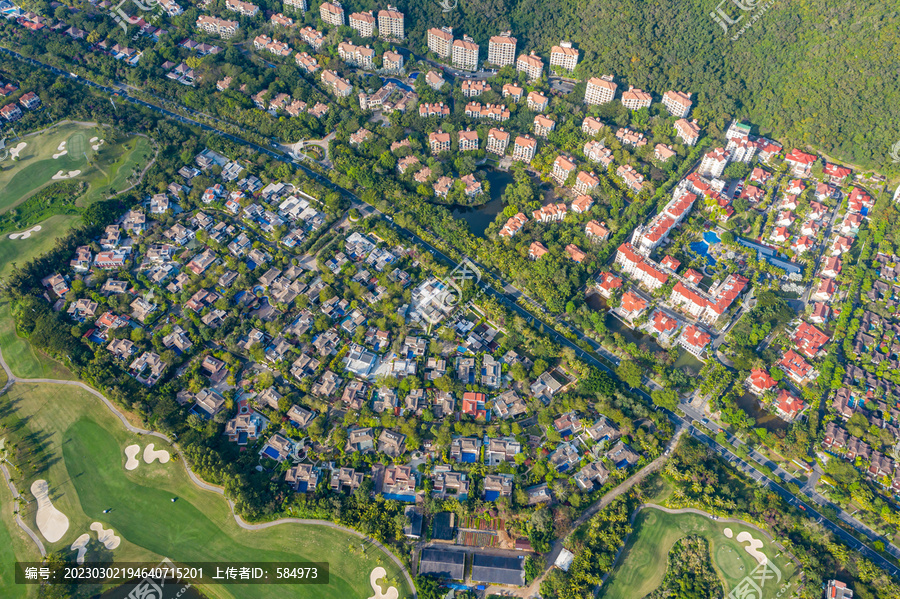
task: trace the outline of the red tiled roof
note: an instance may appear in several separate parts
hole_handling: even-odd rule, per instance
[[[621,302],[621,307],[628,312],[633,312],[642,310],[647,307],[647,302],[637,295],[632,292],[628,292],[623,295]]]
[[[692,324],[687,326],[682,334],[682,336],[686,343],[696,348],[705,348],[711,341],[711,336],[695,325]]]
[[[750,382],[756,389],[767,390],[776,386],[776,382],[768,373],[768,372],[762,369],[751,369]]]

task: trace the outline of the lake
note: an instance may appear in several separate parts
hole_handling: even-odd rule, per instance
[[[454,218],[464,220],[468,225],[472,233],[478,237],[483,237],[486,229],[503,209],[502,196],[507,186],[514,181],[513,175],[508,172],[490,169],[485,171],[485,178],[490,187],[490,199],[483,204],[475,206],[454,205],[449,207]]]
[[[736,402],[738,406],[756,421],[756,427],[761,427],[770,432],[782,431],[786,431],[788,427],[788,423],[777,416],[765,410],[761,403],[756,396],[746,391],[744,394],[737,398]]]

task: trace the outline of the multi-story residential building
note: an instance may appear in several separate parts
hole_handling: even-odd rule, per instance
[[[449,106],[441,102],[439,103],[424,103],[419,106],[419,113],[420,117],[427,118],[435,116],[442,118],[449,116],[450,112]]]
[[[502,33],[498,36],[494,36],[489,39],[488,56],[487,62],[501,67],[514,64],[515,60],[515,53],[517,41],[516,38],[511,37],[511,32],[507,31]]]
[[[404,22],[404,14],[400,12],[394,7],[388,5],[388,9],[379,11],[378,16],[378,26],[380,37],[401,39],[405,39]]]
[[[674,126],[678,137],[682,139],[686,145],[692,146],[696,144],[700,136],[700,129],[696,120],[690,121],[683,118],[676,121]]]
[[[232,37],[237,31],[239,27],[239,22],[219,18],[207,15],[201,15],[196,22],[197,27],[207,33],[219,36],[226,39]]]
[[[578,173],[573,189],[577,194],[587,194],[597,186],[600,182],[593,172],[589,173],[584,171]]]
[[[564,219],[567,213],[567,206],[563,203],[552,204],[552,203],[542,207],[541,209],[533,211],[533,219],[539,222],[556,222]]]
[[[643,188],[644,179],[643,175],[638,172],[630,165],[620,165],[617,169],[616,173],[619,178],[622,179],[628,188],[635,193],[639,193]]]
[[[612,151],[605,147],[605,146],[602,142],[594,140],[586,143],[583,149],[583,152],[586,158],[592,162],[600,162],[605,168],[609,167],[613,160],[613,156]]]
[[[479,149],[479,139],[477,131],[473,131],[468,129],[458,133],[458,152],[471,151],[475,151]]]
[[[316,59],[306,52],[298,52],[295,56],[295,61],[298,67],[308,74],[312,74],[319,69],[319,65]]]
[[[333,2],[324,2],[320,7],[320,17],[324,23],[337,27],[343,26],[345,24],[344,15],[344,10],[340,2],[336,0]]]
[[[226,10],[237,12],[243,16],[252,17],[259,13],[259,7],[251,3],[240,0],[226,0],[225,4]]]
[[[322,72],[321,79],[325,86],[330,88],[335,94],[341,97],[348,97],[352,92],[353,88],[349,81],[342,78],[334,71],[326,69]]]
[[[499,233],[499,236],[504,237],[512,237],[520,231],[527,222],[527,218],[523,213],[519,213],[508,220]]]
[[[306,43],[310,45],[315,51],[320,51],[324,44],[324,33],[307,26],[303,28],[299,31],[300,38]]]
[[[612,77],[607,75],[599,78],[590,78],[587,83],[585,91],[584,103],[591,105],[601,105],[612,101],[615,97],[617,86]]]
[[[636,88],[629,86],[629,90],[622,93],[622,104],[627,108],[631,110],[638,110],[642,108],[649,108],[652,102],[652,96],[648,93]]]
[[[439,131],[441,132],[434,132],[429,134],[429,143],[432,154],[438,154],[445,151],[450,151],[451,147],[451,137],[449,133]]]
[[[648,289],[652,291],[660,287],[666,283],[669,275],[659,269],[656,263],[637,253],[631,243],[625,242],[618,248],[616,256],[615,263],[621,267],[623,273],[631,277],[637,282],[644,285]]]
[[[690,111],[692,104],[691,97],[692,93],[685,93],[677,91],[666,91],[663,96],[662,102],[671,115],[681,118],[687,117]]]
[[[455,40],[452,44],[451,60],[453,65],[461,69],[475,71],[478,67],[478,60],[479,48],[472,38],[464,35],[462,39]]]
[[[730,153],[724,148],[719,147],[712,150],[704,155],[698,171],[701,175],[707,176],[713,178],[717,178],[721,177],[729,161]]]
[[[687,184],[679,184],[675,189],[672,199],[657,216],[652,219],[648,225],[636,227],[632,237],[632,245],[642,254],[647,256],[666,239],[669,232],[686,218],[698,197],[688,190]]]
[[[478,119],[488,119],[503,122],[509,120],[511,112],[506,107],[500,104],[495,105],[489,104],[484,106],[477,102],[471,102],[466,105],[465,113],[467,117]]]
[[[22,110],[15,104],[10,104],[0,109],[0,116],[5,120],[9,122],[15,121],[19,119],[23,116]]]
[[[836,580],[829,580],[826,588],[825,599],[853,599],[853,592],[843,582]]]
[[[461,88],[463,96],[467,98],[479,96],[483,93],[490,90],[489,84],[481,80],[473,80],[467,79],[462,82]]]
[[[374,68],[375,51],[369,47],[356,46],[351,43],[343,42],[338,45],[338,54],[343,61],[351,65],[369,69]]]
[[[547,108],[549,102],[547,97],[537,91],[533,91],[528,94],[526,102],[528,109],[541,112]]]
[[[439,91],[445,83],[445,81],[440,73],[436,71],[429,71],[425,77],[425,81],[427,85],[436,91]]]
[[[533,53],[529,55],[520,55],[516,63],[516,67],[517,71],[526,73],[530,80],[533,81],[540,79],[543,73],[543,69],[544,67],[542,59]]]
[[[547,137],[551,131],[555,130],[555,121],[543,115],[537,115],[534,120],[534,132],[536,136]]]
[[[350,13],[348,21],[350,27],[358,32],[361,37],[373,37],[376,24],[376,20],[371,10],[368,12],[364,12]]]
[[[271,16],[270,21],[271,24],[274,25],[287,28],[293,27],[294,23],[293,19],[284,15],[280,13],[278,13]]]
[[[296,12],[305,13],[308,9],[307,0],[283,0],[283,6],[285,10],[289,9]]]
[[[514,102],[519,102],[524,94],[524,88],[508,83],[503,85],[502,90],[502,95],[504,98],[511,97]]]
[[[398,72],[402,70],[404,65],[404,59],[402,55],[398,53],[390,51],[385,51],[382,57],[382,68],[387,71]]]
[[[179,5],[173,0],[161,0],[159,3],[165,13],[170,17],[174,17],[179,15],[183,13],[183,8]]]
[[[561,155],[556,158],[552,167],[551,174],[552,178],[560,185],[564,185],[568,177],[574,172],[575,172],[576,166],[573,162],[564,156]]]
[[[515,139],[513,152],[512,156],[513,160],[518,160],[530,163],[534,157],[536,152],[537,144],[536,140],[527,135],[522,136],[520,135]]]
[[[432,28],[427,31],[427,43],[429,50],[433,52],[440,58],[448,58],[451,56],[453,40],[452,28],[445,27],[443,28]]]
[[[585,118],[582,124],[582,132],[593,137],[599,134],[604,126],[602,122],[595,118],[590,116]]]
[[[501,128],[491,128],[488,133],[486,147],[486,151],[492,153],[502,156],[505,154],[509,142],[510,134]]]
[[[697,288],[679,281],[674,287],[669,300],[672,304],[680,307],[693,317],[703,322],[713,323],[721,317],[746,288],[749,281],[741,275],[730,274],[720,284],[710,288],[709,292],[704,292]]]
[[[579,57],[579,51],[573,48],[571,43],[567,41],[562,41],[560,45],[551,47],[550,60],[550,68],[557,67],[570,71],[574,71],[577,65]]]

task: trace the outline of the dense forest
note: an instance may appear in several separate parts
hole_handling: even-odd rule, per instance
[[[687,2],[646,2],[642,0],[558,0],[550,3],[536,0],[466,0],[446,14],[437,0],[400,1],[399,8],[407,14],[407,34],[415,50],[422,50],[428,27],[450,25],[457,37],[467,33],[482,45],[482,58],[486,56],[486,39],[508,27],[518,39],[517,52],[534,50],[548,59],[550,47],[568,38],[582,51],[578,74],[585,77],[608,73],[623,82],[659,95],[672,88],[693,92],[696,99],[693,115],[704,125],[726,126],[726,114],[747,119],[758,126],[761,134],[771,134],[791,144],[810,144],[835,157],[882,172],[900,169],[890,158],[890,147],[900,139],[900,88],[893,79],[900,68],[900,13],[883,3],[870,0],[837,3],[818,0],[773,3],[744,2],[755,9],[743,12],[735,4],[706,0]],[[741,17],[727,35],[709,14],[720,4],[732,21]],[[731,39],[750,19],[759,19],[736,40]]]

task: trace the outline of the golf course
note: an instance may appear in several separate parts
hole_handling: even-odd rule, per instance
[[[100,560],[157,562],[165,557],[175,561],[288,562],[313,561],[330,563],[330,576],[328,585],[245,585],[199,586],[209,597],[264,598],[299,597],[317,599],[367,598],[373,595],[369,576],[375,567],[386,569],[385,582],[398,589],[400,599],[413,595],[397,565],[381,549],[350,531],[321,524],[283,523],[253,531],[239,527],[224,497],[193,484],[175,448],[160,438],[131,432],[99,398],[74,385],[15,381],[0,398],[0,432],[5,460],[20,494],[19,515],[41,541],[47,552],[61,552],[74,562],[77,552],[69,548],[78,538],[87,539],[84,558],[87,562]],[[13,584],[12,561],[40,559],[36,545],[15,523],[12,496],[5,486],[0,492],[0,597],[36,597],[37,587]],[[1,316],[0,346],[5,356],[26,351],[24,359],[18,358],[9,365],[14,376],[54,372],[61,367],[38,353],[28,356],[29,344],[10,331],[6,311]],[[137,459],[126,457],[126,447],[138,445]],[[50,493],[45,497],[39,492],[45,480]],[[106,543],[98,541],[98,532],[107,531]]]
[[[762,589],[764,599],[773,599],[777,596],[788,597],[798,584],[798,573],[794,563],[774,546],[770,538],[751,526],[729,521],[714,521],[707,516],[695,513],[668,513],[652,506],[646,506],[636,517],[632,532],[611,573],[599,593],[600,599],[641,599],[659,587],[664,578],[667,556],[676,541],[689,535],[696,535],[708,540],[712,564],[727,594],[758,566],[758,560],[746,551],[749,543],[743,539],[748,536],[762,543],[759,550],[781,574],[781,580],[776,583],[770,581]],[[779,596],[779,591],[786,585],[788,589]]]
[[[52,248],[56,239],[80,221],[79,210],[98,200],[120,193],[132,184],[136,173],[140,173],[152,159],[154,152],[148,138],[115,133],[107,127],[86,123],[62,122],[42,131],[5,141],[4,159],[0,163],[0,278],[11,271],[13,261],[22,264]],[[31,198],[64,182],[80,183],[84,186],[77,198],[68,197],[70,205],[64,206]]]

